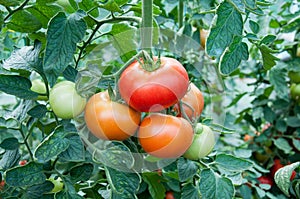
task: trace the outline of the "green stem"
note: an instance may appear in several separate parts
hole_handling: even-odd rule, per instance
[[[179,27],[180,29],[183,25],[183,19],[184,13],[183,15],[184,5],[183,0],[181,0],[179,1],[178,12],[178,21]]]
[[[153,4],[153,0],[143,0],[142,3],[142,18],[141,37],[141,49],[150,51],[152,46],[152,31],[153,23],[152,25],[153,15],[153,9],[152,11]]]
[[[24,143],[29,153],[30,157],[33,162],[34,158],[29,145],[27,141],[27,139],[24,132],[23,131],[22,127],[20,125],[20,128],[18,129],[21,134],[24,141]]]
[[[19,7],[14,10],[10,11],[8,15],[4,18],[4,22],[11,16],[16,12],[20,10],[24,7],[26,6],[26,4],[30,1],[28,0],[27,0],[23,2]]]

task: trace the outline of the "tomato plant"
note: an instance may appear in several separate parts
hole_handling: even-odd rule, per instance
[[[64,119],[68,119],[73,118],[80,114],[83,110],[85,106],[86,102],[86,99],[80,96],[76,91],[75,87],[75,83],[68,81],[64,81],[57,83],[51,90],[51,91],[49,95],[49,102],[52,109],[55,114],[59,117]]]
[[[213,149],[215,145],[215,136],[210,127],[198,123],[196,127],[195,128],[195,134],[193,140],[193,142],[186,152],[185,152],[183,156],[189,159],[193,160],[197,160],[202,158],[208,155]]]
[[[142,147],[146,152],[154,156],[161,158],[175,158],[180,156],[184,154],[184,153],[192,143],[193,135],[193,129],[191,125],[186,120],[182,118],[178,118],[173,116],[160,114],[152,114],[147,117],[143,119],[140,125],[137,136]]]
[[[129,65],[122,73],[118,82],[121,96],[130,106],[139,111],[144,112],[151,112],[160,111],[173,105],[181,99],[186,93],[188,86],[189,82],[189,78],[187,73],[183,66],[176,60],[172,58],[166,57],[162,57],[158,58],[155,58],[153,65],[158,64],[159,66],[153,71],[148,71],[145,66],[149,63],[140,64],[140,62],[136,61]]]
[[[162,199],[168,196],[176,198],[220,198],[224,199],[241,198],[274,199],[299,198],[300,176],[300,99],[298,90],[300,65],[299,52],[300,29],[299,14],[299,1],[289,0],[268,1],[264,0],[231,1],[221,0],[194,1],[148,0],[137,1],[129,0],[116,1],[68,0],[25,0],[21,1],[1,0],[0,33],[0,198],[121,198],[149,198]],[[204,130],[200,134],[200,124]]]
[[[136,131],[140,122],[140,113],[136,111],[124,104],[119,103],[111,100],[107,91],[106,91],[95,94],[91,97],[87,103],[85,110],[85,121],[87,126],[92,133],[97,137],[102,139],[113,140],[124,140],[135,134]]]
[[[196,84],[191,83],[188,91],[182,99],[181,98],[182,106],[183,110],[188,117],[193,120],[194,119],[198,119],[200,116],[203,110],[204,106],[204,98],[202,92],[194,85]],[[174,109],[178,116],[182,116],[182,114],[180,111],[180,104],[175,104]]]

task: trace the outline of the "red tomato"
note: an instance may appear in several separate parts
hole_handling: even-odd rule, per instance
[[[274,182],[273,182],[272,178],[271,178],[267,176],[262,176],[257,179],[261,184],[270,184],[268,185],[273,186]]]
[[[168,191],[167,190],[165,199],[175,199],[175,198],[172,191]]]
[[[4,190],[3,189],[5,185],[5,181],[3,179],[0,183],[0,190]]]
[[[275,159],[274,161],[274,165],[272,167],[270,171],[272,177],[274,178],[276,171],[283,167],[283,165],[281,163],[280,159]]]
[[[19,165],[22,166],[26,165],[27,164],[27,160],[21,160],[20,162],[19,160]]]
[[[203,110],[204,106],[204,99],[201,91],[192,83],[190,84],[190,88],[186,94],[181,100],[184,104],[183,103],[183,108],[187,116],[191,119],[195,119],[199,118]],[[176,116],[181,116],[182,114],[180,113],[179,104],[177,104],[174,106],[174,110],[179,114]]]
[[[85,121],[88,128],[95,136],[101,139],[110,140],[124,140],[128,138],[133,135],[136,131],[140,122],[140,113],[134,110],[126,105],[111,101],[107,91],[105,92],[101,92],[94,95],[90,98],[85,108]]]
[[[152,114],[147,117],[141,122],[140,127],[138,133],[138,138],[140,143],[142,147],[147,153],[156,157],[163,158],[176,158],[184,154],[191,144],[193,140],[193,129],[190,123],[185,119],[173,116],[156,113],[157,114]]]
[[[128,104],[136,110],[143,112],[151,112],[160,111],[173,105],[179,101],[186,93],[188,88],[189,82],[189,78],[187,73],[184,67],[176,60],[172,58],[164,57],[160,57],[160,67],[155,70],[150,72],[144,69],[138,61],[132,63],[125,69],[121,75],[118,83],[121,96],[126,102]],[[155,57],[153,61],[158,60]]]

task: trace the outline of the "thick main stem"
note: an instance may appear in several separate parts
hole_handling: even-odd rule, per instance
[[[179,0],[178,11],[178,24],[180,29],[183,25],[183,18],[184,14],[183,13],[184,9],[184,5],[183,0]]]
[[[153,21],[152,23],[153,17],[153,12],[152,8],[153,4],[153,0],[143,0],[142,3],[142,18],[141,37],[141,49],[145,50],[149,52],[151,50],[152,44],[152,33]]]

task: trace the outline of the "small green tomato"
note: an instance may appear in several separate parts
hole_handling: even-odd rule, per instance
[[[290,71],[288,74],[289,77],[291,82],[294,83],[300,83],[300,72],[298,72]]]
[[[80,96],[76,91],[75,87],[75,83],[74,83],[70,81],[63,81],[61,82],[56,84],[52,89],[49,96],[49,102],[52,109],[55,114],[59,117],[63,119],[69,119],[73,118],[77,116],[84,110],[86,103],[86,99]]]
[[[52,177],[51,176],[48,180],[53,183],[54,187],[53,188],[49,193],[55,193],[59,192],[63,189],[63,185],[64,185],[62,180],[60,179],[62,178],[57,177],[59,178],[55,179]]]
[[[202,158],[206,156],[213,150],[215,143],[215,137],[213,132],[210,127],[198,123],[195,129],[195,132],[193,142],[189,148],[185,153],[183,156],[188,159],[193,160],[197,160]]]
[[[48,97],[46,96],[46,88],[45,84],[42,80],[38,79],[34,79],[31,83],[32,83],[31,90],[37,93],[41,94],[45,94],[45,95],[39,95],[37,98],[37,100],[41,100],[45,101],[48,100]]]
[[[292,99],[299,100],[300,100],[300,84],[292,84],[290,88],[290,92]]]

